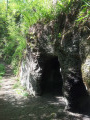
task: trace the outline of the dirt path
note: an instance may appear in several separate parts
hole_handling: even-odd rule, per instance
[[[14,88],[13,90],[13,85],[14,85],[16,81],[16,77],[14,76],[13,76],[11,67],[8,64],[6,67],[6,73],[2,80],[0,80],[0,113],[0,120],[90,120],[90,118],[88,116],[84,116],[79,114],[74,114],[69,112],[65,112],[64,107],[65,109],[65,104],[64,99],[63,97],[55,96],[57,97],[50,95],[45,95],[41,97],[24,97],[21,95],[16,93],[15,90]]]

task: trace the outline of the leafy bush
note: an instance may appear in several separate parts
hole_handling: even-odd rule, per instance
[[[81,9],[78,16],[78,19],[76,20],[78,23],[87,21],[90,17],[90,2],[87,0],[82,0],[83,4],[82,3]]]

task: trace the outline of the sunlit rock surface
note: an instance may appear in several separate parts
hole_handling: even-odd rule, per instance
[[[82,74],[83,80],[86,85],[88,91],[90,92],[90,39],[88,35],[86,34],[82,40],[81,39],[80,48],[80,52],[82,64]]]

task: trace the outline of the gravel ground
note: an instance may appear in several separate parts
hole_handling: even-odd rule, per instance
[[[6,73],[4,77],[0,81],[0,114],[0,120],[90,120],[89,116],[84,115],[75,113],[73,113],[65,111],[65,102],[63,97],[50,95],[51,94],[44,95],[40,97],[29,97],[31,96],[26,97],[22,96],[23,95],[17,93],[13,87],[13,86],[16,82],[16,78],[17,77],[13,76],[11,66],[7,65],[6,68]]]

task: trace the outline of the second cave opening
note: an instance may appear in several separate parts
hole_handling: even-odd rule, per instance
[[[44,94],[50,93],[48,94],[58,95],[62,95],[62,90],[63,82],[62,77],[60,71],[60,64],[58,60],[58,57],[56,56],[49,56],[47,60],[45,61],[43,69],[42,77],[40,85],[41,89],[42,96]]]

